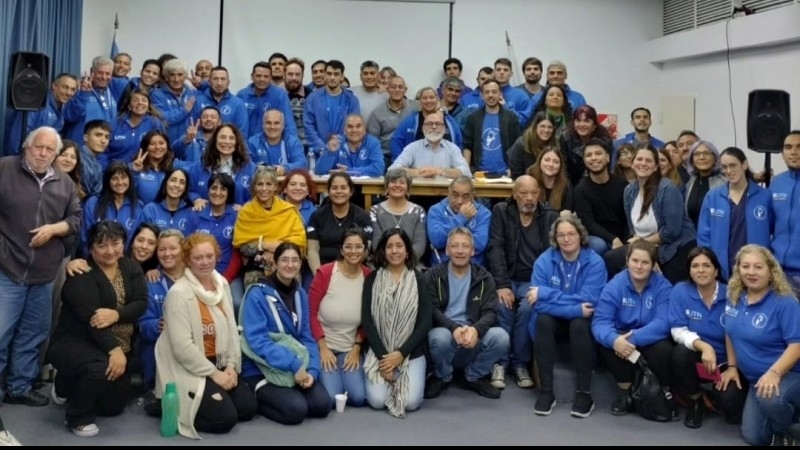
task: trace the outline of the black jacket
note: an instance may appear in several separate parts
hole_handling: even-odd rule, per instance
[[[487,270],[477,264],[471,264],[470,285],[468,292],[466,314],[470,325],[475,327],[480,338],[491,328],[496,325],[497,319],[496,315],[497,299],[496,288],[494,280]],[[449,302],[449,263],[441,263],[428,270],[425,277],[429,285],[429,290],[432,294],[433,312],[433,326],[448,328],[451,332],[463,325],[454,321],[445,315]]]
[[[485,108],[481,108],[468,115],[462,128],[463,134],[463,148],[471,151],[470,169],[472,172],[479,171],[480,163],[482,155],[482,144],[481,139],[483,131],[483,124],[486,113]],[[502,154],[507,165],[509,164],[508,151],[521,134],[521,130],[517,116],[514,112],[501,106],[498,115]]]
[[[560,139],[560,148],[566,160],[566,169],[567,175],[573,187],[577,185],[586,172],[585,164],[583,160],[584,144],[576,134],[570,131],[563,134]],[[614,155],[614,150],[613,141],[609,140],[605,140],[605,147],[609,155]]]

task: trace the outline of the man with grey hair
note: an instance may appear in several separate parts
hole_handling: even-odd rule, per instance
[[[180,139],[186,132],[189,127],[199,116],[199,108],[197,112],[195,106],[198,91],[190,89],[186,86],[187,66],[185,62],[177,59],[173,59],[164,63],[162,70],[162,75],[166,83],[151,92],[151,102],[154,107],[159,110],[168,127],[167,132],[170,142]]]
[[[441,105],[449,115],[456,119],[456,120],[462,127],[468,113],[467,109],[460,104],[460,99],[465,86],[464,82],[460,79],[455,77],[447,77],[441,83],[440,88],[442,92],[441,101]]]
[[[565,63],[554,59],[547,67],[547,85],[554,85],[562,87],[570,104],[572,111],[579,107],[587,104],[586,100],[580,92],[574,90],[566,83],[567,77],[567,69]],[[541,98],[543,92],[539,92],[531,98],[531,103],[535,106]]]
[[[427,226],[428,237],[432,251],[431,260],[431,265],[449,261],[446,246],[449,234],[453,230],[459,227],[467,228],[472,234],[473,240],[473,253],[472,260],[474,264],[484,265],[485,255],[489,238],[489,228],[491,220],[491,211],[480,203],[475,201],[475,190],[472,179],[461,174],[451,182],[448,191],[448,196],[429,208]]]
[[[64,257],[65,238],[76,234],[82,221],[82,209],[77,196],[76,185],[67,175],[53,169],[52,164],[63,144],[56,130],[50,127],[39,127],[26,138],[24,154],[0,159],[0,373],[5,374],[4,384],[0,384],[0,393],[5,393],[5,403],[32,406],[44,406],[49,403],[48,398],[32,390],[32,385],[39,373],[39,348],[49,335],[52,318],[52,297],[53,281]]]
[[[110,87],[114,65],[114,63],[109,57],[98,56],[93,59],[90,73],[82,78],[78,86],[79,91],[64,107],[65,135],[79,144],[83,142],[85,124],[93,120],[103,120],[111,125],[117,115],[117,102]]]
[[[391,138],[399,123],[409,115],[419,110],[419,101],[406,98],[407,87],[404,79],[400,76],[395,76],[390,79],[388,87],[388,97],[387,101],[376,107],[370,116],[365,118],[367,121],[367,132],[380,140],[384,158],[385,167],[389,167],[392,162],[391,145],[390,147]]]
[[[454,178],[460,175],[471,177],[470,169],[459,148],[452,142],[443,139],[445,126],[444,115],[441,111],[436,111],[427,115],[424,119],[422,126],[425,138],[416,141],[406,146],[388,170],[405,168],[410,176],[428,178],[443,177]]]
[[[385,103],[388,97],[387,93],[381,93],[379,90],[379,73],[380,67],[375,61],[367,60],[360,65],[360,77],[362,84],[359,86],[354,86],[350,88],[354,95],[358,98],[360,107],[360,112],[366,122],[374,110],[379,106]]]

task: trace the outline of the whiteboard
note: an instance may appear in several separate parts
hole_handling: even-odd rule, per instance
[[[427,3],[419,2],[328,0],[229,0],[224,2],[222,26],[222,64],[229,69],[231,88],[234,92],[250,83],[250,74],[254,62],[266,61],[273,52],[280,52],[289,57],[298,57],[304,60],[306,67],[304,83],[310,82],[311,64],[317,60],[339,59],[346,66],[345,75],[353,86],[360,85],[359,66],[366,60],[374,60],[382,67],[389,65],[405,78],[409,88],[408,96],[412,97],[418,88],[428,85],[436,86],[443,76],[442,65],[448,54],[450,21],[449,4],[438,2]]]

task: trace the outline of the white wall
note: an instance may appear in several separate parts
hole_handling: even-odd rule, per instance
[[[800,129],[800,4],[736,19],[729,22],[728,37],[733,49],[730,56],[733,109],[736,125],[735,134],[730,104],[728,69],[725,51],[725,23],[717,24],[661,38],[648,44],[650,58],[663,66],[653,86],[662,96],[691,96],[696,98],[695,130],[699,135],[713,142],[720,149],[736,144],[744,150],[747,146],[747,105],[749,91],[757,89],[777,89],[789,92],[791,96],[792,129]],[[748,151],[748,159],[757,171],[763,168],[763,154]],[[786,169],[780,154],[772,156],[772,165],[776,174]]]

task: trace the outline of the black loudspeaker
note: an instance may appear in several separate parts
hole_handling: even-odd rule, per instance
[[[781,153],[784,139],[790,130],[790,97],[787,92],[779,90],[754,90],[749,93],[747,123],[747,138],[748,148],[760,152]]]
[[[49,58],[46,54],[26,52],[16,52],[12,56],[9,79],[9,108],[20,111],[37,111],[45,107],[48,91]]]

